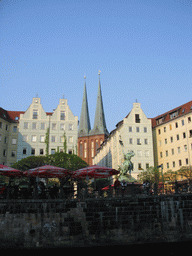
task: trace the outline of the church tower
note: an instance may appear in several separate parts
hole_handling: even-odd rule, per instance
[[[89,116],[88,105],[86,87],[86,83],[85,81],[84,87],[83,100],[82,104],[80,121],[79,125],[78,134],[78,156],[79,156],[90,165],[92,165],[92,160],[95,155],[96,155],[96,151],[99,147],[100,145],[108,135],[109,134],[106,125],[104,112],[102,96],[101,92],[100,73],[99,71],[99,81],[98,88],[97,101],[95,115],[94,125],[92,131],[91,129]]]

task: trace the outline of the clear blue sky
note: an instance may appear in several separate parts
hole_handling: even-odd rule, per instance
[[[104,0],[100,1],[82,0],[0,0],[0,72],[1,76],[0,93],[0,106],[7,110],[27,110],[37,92],[45,111],[51,111],[58,106],[59,100],[63,96],[68,99],[68,103],[74,115],[80,116],[83,93],[84,75],[86,75],[87,90],[91,125],[93,127],[96,104],[96,100],[98,85],[98,71],[101,70],[101,85],[106,121],[109,132],[114,129],[116,124],[124,118],[130,111],[133,103],[137,99],[145,113],[147,117],[154,117],[191,100],[192,84],[192,0]]]

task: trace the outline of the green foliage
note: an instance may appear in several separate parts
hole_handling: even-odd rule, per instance
[[[72,154],[68,154],[61,152],[60,153],[56,152],[57,153],[46,156],[31,156],[23,159],[15,163],[12,167],[20,170],[23,171],[40,166],[47,164],[64,168],[74,171],[78,169],[83,168],[87,166],[87,163],[81,159],[81,158],[76,155]]]
[[[139,182],[143,182],[147,180],[151,183],[156,183],[160,182],[162,178],[161,175],[160,170],[158,168],[154,167],[150,167],[145,171],[143,171],[139,173],[138,178]]]
[[[46,156],[48,156],[49,152],[49,134],[50,128],[47,128],[47,130],[45,138],[45,142],[44,142],[46,145]]]
[[[64,139],[64,145],[63,143],[64,149],[64,153],[67,153],[67,139],[65,131],[63,135]]]

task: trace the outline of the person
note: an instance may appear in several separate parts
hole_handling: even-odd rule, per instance
[[[121,185],[119,180],[117,179],[119,178],[117,178],[114,183],[115,195],[116,196],[118,196],[119,192],[120,185]]]
[[[122,197],[124,197],[125,189],[125,188],[127,185],[127,184],[124,179],[121,184],[122,193]]]

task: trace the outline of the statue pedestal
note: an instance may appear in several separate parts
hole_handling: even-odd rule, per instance
[[[128,174],[125,175],[120,175],[118,179],[121,183],[124,179],[125,182],[134,182],[137,180],[130,175]]]

